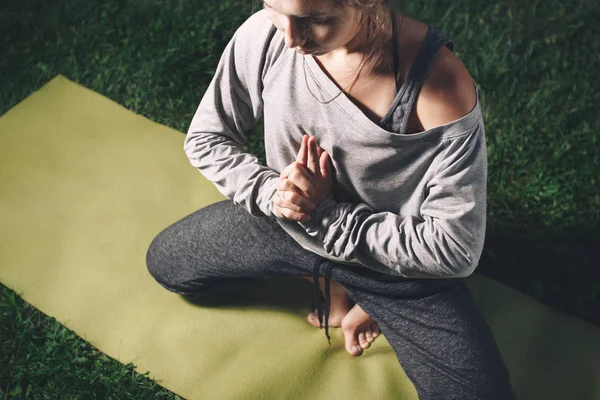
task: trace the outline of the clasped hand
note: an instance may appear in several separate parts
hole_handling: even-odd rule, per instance
[[[302,141],[300,149],[296,157],[296,161],[285,168],[280,176],[276,192],[272,199],[276,213],[279,218],[303,222],[310,220],[310,213],[324,200],[332,194],[333,180],[333,168],[328,153],[316,144],[316,137],[304,135]]]

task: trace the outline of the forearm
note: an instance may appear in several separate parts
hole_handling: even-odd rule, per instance
[[[195,167],[209,180],[216,186],[220,193],[242,206],[254,215],[273,217],[271,199],[276,190],[279,174],[271,169],[260,164],[257,157],[245,151],[241,145],[220,135],[203,132],[189,132],[186,138],[184,148],[191,164]]]
[[[332,256],[341,257],[349,261],[355,259],[367,266],[371,264],[382,264],[406,277],[462,277],[470,275],[477,265],[482,249],[485,230],[485,212],[477,218],[472,212],[465,212],[463,220],[450,222],[427,216],[412,216],[404,218],[389,212],[374,213],[372,209],[365,204],[353,205],[346,203],[337,203],[331,196],[311,213],[311,220],[300,224],[310,236],[318,237],[323,244],[323,249]],[[463,224],[468,220],[473,224],[470,228]]]
[[[273,216],[271,198],[276,190],[276,185],[279,174],[273,170],[260,164],[256,156],[244,150],[246,139],[245,133],[253,127],[262,115],[262,76],[266,65],[262,62],[272,27],[266,15],[254,14],[236,32],[223,52],[214,76],[201,101],[191,122],[183,146],[190,163],[215,185],[221,193],[257,216]]]

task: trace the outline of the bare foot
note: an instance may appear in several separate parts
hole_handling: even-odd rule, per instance
[[[348,353],[354,356],[360,356],[364,349],[369,348],[371,344],[380,333],[379,327],[372,319],[359,305],[354,303],[350,298],[343,287],[337,282],[330,280],[330,285],[331,305],[328,323],[329,327],[341,327],[345,338],[345,347]],[[308,323],[316,327],[320,327],[316,310],[307,316]],[[323,278],[319,278],[319,282],[322,294],[324,291],[324,283]],[[301,278],[314,282],[312,278],[308,277]]]
[[[330,312],[328,322],[329,327],[342,327],[342,321],[349,311],[353,304],[353,303],[343,287],[343,286],[333,280],[330,280]],[[320,327],[317,310],[307,315],[307,319],[310,324],[318,328]],[[324,293],[324,279],[319,277],[319,282],[321,293]],[[301,278],[314,282],[312,278],[306,277]]]
[[[345,347],[348,353],[354,356],[358,356],[362,354],[363,350],[369,348],[371,344],[380,333],[379,328],[375,322],[371,318],[357,303],[354,306],[343,319],[341,325],[345,340]]]

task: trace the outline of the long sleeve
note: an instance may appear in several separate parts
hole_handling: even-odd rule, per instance
[[[324,250],[329,254],[349,261],[355,259],[364,265],[376,268],[383,265],[406,277],[415,278],[465,277],[471,274],[478,264],[483,247],[486,224],[486,199],[487,159],[484,128],[481,123],[476,125],[471,133],[453,139],[445,150],[425,188],[425,197],[421,205],[419,214],[405,217],[389,212],[376,212],[366,204],[337,203],[332,195],[323,202],[312,212],[310,221],[300,224],[310,235],[322,241]]]
[[[256,216],[273,216],[272,206],[270,200],[276,191],[276,186],[279,174],[273,170],[260,164],[257,157],[245,151],[243,147],[246,141],[244,133],[257,123],[263,112],[262,91],[262,79],[265,72],[265,65],[269,60],[267,54],[269,40],[273,34],[273,27],[264,12],[259,12],[250,17],[236,32],[223,53],[214,76],[195,113],[184,141],[184,150],[192,165],[214,184],[223,195],[240,205]]]

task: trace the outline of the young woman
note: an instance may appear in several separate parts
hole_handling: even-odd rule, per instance
[[[435,28],[393,11],[384,0],[265,0],[264,9],[251,16],[237,31],[223,53],[215,75],[198,108],[183,145],[190,162],[230,200],[206,207],[169,226],[154,239],[147,253],[148,270],[165,289],[188,296],[210,293],[225,283],[275,276],[300,277],[314,281],[317,309],[307,320],[327,333],[330,326],[342,327],[346,350],[355,357],[369,347],[381,329],[422,399],[514,399],[507,371],[490,330],[476,309],[464,279],[475,270],[482,251],[486,221],[486,184],[487,164],[484,127],[476,88],[466,68],[453,53],[453,43]],[[265,166],[244,150],[245,134],[264,114]]]

